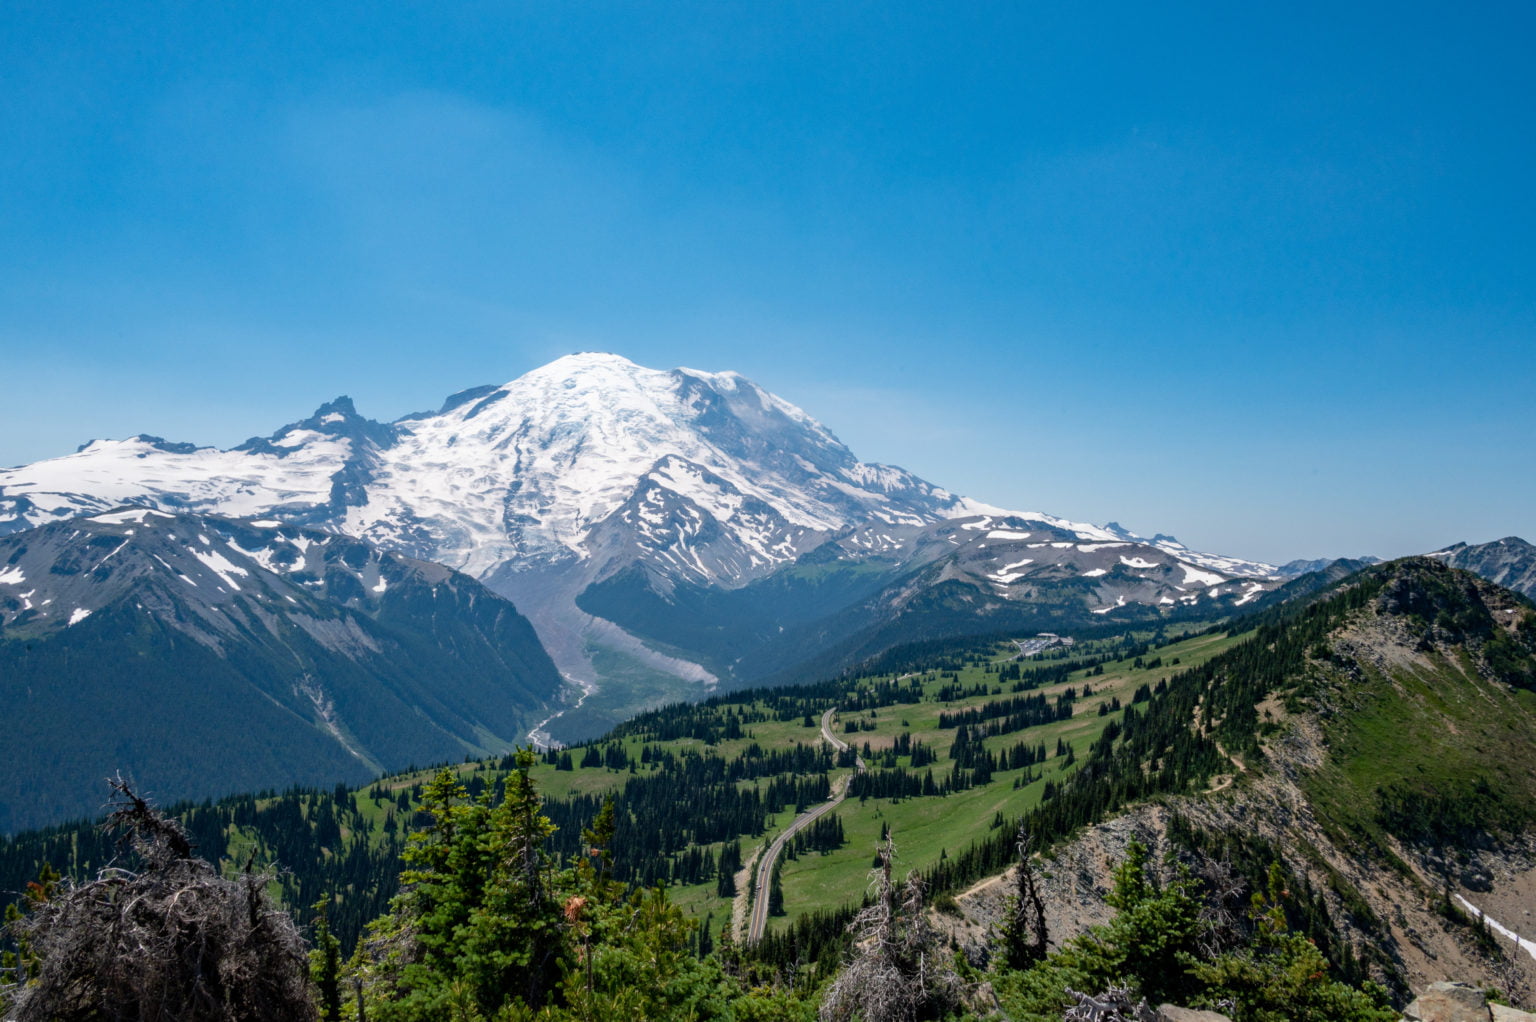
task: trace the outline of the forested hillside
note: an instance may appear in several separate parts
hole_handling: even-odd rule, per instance
[[[1234,843],[1201,806],[1262,794],[1262,779],[1292,770],[1275,755],[1299,721],[1324,715],[1328,743],[1321,759],[1295,777],[1315,795],[1327,847],[1385,868],[1410,845],[1452,849],[1509,842],[1528,832],[1536,782],[1536,613],[1519,597],[1425,560],[1373,568],[1316,599],[1273,608],[1235,628],[1179,637],[1142,633],[1055,647],[1023,660],[1015,642],[919,649],[881,659],[875,670],[815,685],[739,693],[644,714],[598,741],[518,762],[512,757],[389,776],[361,789],[274,793],[179,809],[192,840],[234,870],[256,861],[280,866],[274,889],[308,921],[320,903],[343,953],[361,949],[354,971],[376,998],[368,1017],[409,1017],[459,982],[487,1018],[514,1002],[570,1010],[615,1004],[638,939],[667,948],[680,988],[658,979],[656,1012],[718,995],[720,1017],[756,1017],[738,1003],[752,983],[770,983],[788,1014],[837,999],[827,986],[857,951],[847,932],[869,891],[871,865],[894,860],[892,893],[908,870],[919,872],[928,913],[902,939],[939,941],[924,927],[966,914],[972,884],[1018,862],[1020,833],[1045,851],[1130,807],[1160,806],[1189,873],[1162,866],[1136,851],[1116,882],[1121,918],[1143,913],[1179,947],[1206,941],[1227,969],[1161,981],[1120,935],[1099,933],[1096,958],[1063,932],[1049,941],[1069,958],[1003,954],[998,938],[1025,939],[1028,921],[1000,919],[992,937],[960,938],[952,998],[923,1004],[920,1013],[991,1010],[975,993],[987,963],[1012,1017],[1059,1017],[1066,984],[1124,982],[1193,1002],[1241,987],[1240,967],[1287,969],[1307,961],[1354,989],[1372,978],[1387,987],[1359,996],[1316,980],[1311,991],[1341,1017],[1369,1018],[1388,987],[1404,998],[1408,975],[1391,930],[1350,875],[1327,878],[1265,837]],[[1408,752],[1374,738],[1404,723],[1397,706],[1466,728],[1484,715],[1391,697],[1405,679],[1376,667],[1405,649],[1425,658],[1412,677],[1443,696],[1463,690],[1495,707],[1504,742]],[[17,891],[47,860],[69,876],[93,875],[113,854],[105,836],[81,826],[21,836],[0,849],[3,883]],[[498,947],[495,900],[538,890],[538,906],[517,926],[546,930],[547,970],[490,982],[474,963]],[[789,840],[764,889],[757,889],[755,859],[798,813],[844,793],[845,800]],[[453,923],[431,944],[398,943],[416,920],[443,919],[422,906],[423,891],[451,892]],[[516,884],[472,848],[536,847]],[[1253,916],[1229,905],[1222,933],[1210,931],[1205,908],[1238,890],[1258,894]],[[747,907],[765,898],[771,913],[766,936],[748,941]],[[610,954],[611,976],[580,980],[580,970]],[[1216,892],[1212,856],[1226,861],[1231,887]],[[839,752],[821,736],[824,718],[848,750]],[[616,920],[650,920],[639,937]],[[395,897],[402,867],[408,894]],[[365,941],[365,924],[386,919]]]

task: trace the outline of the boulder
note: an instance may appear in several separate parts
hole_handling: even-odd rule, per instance
[[[1404,1009],[1404,1017],[1412,1022],[1491,1022],[1492,1016],[1483,991],[1478,988],[1461,983],[1439,982],[1431,985]]]
[[[1490,1009],[1493,1022],[1536,1022],[1536,1014],[1519,1010],[1508,1006],[1497,1004],[1490,1004]]]

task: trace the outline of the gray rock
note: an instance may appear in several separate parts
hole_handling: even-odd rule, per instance
[[[1480,989],[1461,983],[1439,982],[1431,985],[1413,1002],[1404,1009],[1404,1017],[1412,1022],[1491,1022],[1492,1017],[1484,994]]]
[[[1228,1016],[1214,1011],[1190,1009],[1168,1004],[1159,1006],[1157,1016],[1159,1022],[1231,1022]]]
[[[1497,1004],[1490,1004],[1490,1009],[1493,1022],[1536,1022],[1536,1014],[1519,1010],[1508,1006]]]

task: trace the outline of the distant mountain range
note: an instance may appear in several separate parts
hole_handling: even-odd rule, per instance
[[[562,358],[503,386],[476,387],[450,397],[440,409],[384,424],[361,417],[346,397],[322,406],[312,417],[226,451],[142,436],[89,443],[72,455],[0,472],[0,534],[135,504],[176,513],[267,520],[352,536],[391,551],[468,573],[524,610],[564,675],[602,694],[551,726],[557,738],[593,734],[645,705],[728,686],[834,670],[899,641],[1035,627],[1053,630],[1219,617],[1278,598],[1285,571],[1268,564],[1192,551],[1165,534],[1146,539],[1112,523],[1102,528],[1041,513],[1009,511],[951,493],[898,468],[864,463],[805,412],[734,373],[646,369],[615,355],[585,353]]]
[[[164,799],[193,798],[300,783],[361,782],[387,769],[509,750],[552,711],[562,682],[528,622],[505,600],[464,574],[389,552],[354,538],[267,521],[249,522],[130,508],[62,521],[0,539],[0,697],[7,708],[8,769],[0,774],[0,833],[95,811],[105,790],[102,779],[121,769]]]

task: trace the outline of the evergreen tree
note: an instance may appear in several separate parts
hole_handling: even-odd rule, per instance
[[[341,1022],[340,972],[341,968],[341,943],[330,931],[328,916],[331,898],[327,897],[316,903],[313,907],[317,914],[314,924],[314,946],[309,953],[310,965],[310,977],[319,996],[321,1022]]]
[[[1400,1014],[1390,1008],[1388,991],[1369,980],[1358,990],[1327,977],[1328,963],[1314,943],[1287,927],[1283,905],[1289,897],[1279,865],[1271,865],[1267,891],[1253,894],[1251,914],[1256,933],[1251,946],[1224,954],[1210,962],[1189,961],[1190,974],[1207,985],[1205,1000],[1228,999],[1236,1005],[1238,1017],[1255,1022],[1393,1022]]]
[[[444,769],[423,789],[422,806],[432,823],[410,838],[403,857],[402,891],[393,904],[391,914],[376,924],[363,972],[373,981],[379,1020],[430,1020],[473,1009],[488,1018],[513,1000],[535,1008],[545,1003],[562,970],[561,913],[553,896],[549,865],[543,847],[552,830],[529,774],[536,757],[528,750],[519,750],[501,802],[493,806],[490,789],[472,803],[450,770]]]

